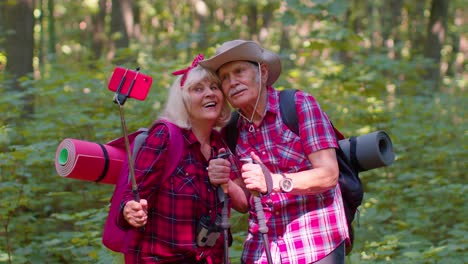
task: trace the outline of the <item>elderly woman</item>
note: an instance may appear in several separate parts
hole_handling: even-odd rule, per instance
[[[223,247],[225,240],[219,226],[223,202],[219,193],[220,188],[211,182],[207,172],[209,161],[226,151],[227,147],[215,127],[224,125],[230,117],[230,111],[220,88],[220,81],[214,73],[197,65],[204,57],[200,54],[188,68],[174,72],[178,77],[170,88],[166,106],[161,117],[180,128],[184,141],[181,159],[175,160],[167,155],[167,146],[170,139],[168,126],[156,125],[152,127],[135,160],[135,175],[141,200],[134,202],[130,183],[121,205],[121,213],[116,221],[122,229],[135,228],[138,235],[133,238],[125,255],[125,263],[222,263],[224,256]],[[231,204],[238,211],[247,212],[248,204],[243,191],[237,184],[243,183],[234,171],[231,183],[224,186],[226,191],[232,195]],[[177,162],[177,167],[167,181],[161,180],[166,164]]]

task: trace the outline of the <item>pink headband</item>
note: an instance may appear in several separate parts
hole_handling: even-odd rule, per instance
[[[184,69],[179,70],[172,72],[172,75],[183,75],[181,81],[180,80],[180,85],[182,88],[184,84],[188,74],[190,70],[196,67],[200,61],[204,60],[204,55],[202,54],[198,54],[197,57],[195,57],[191,65],[191,66],[188,67]]]

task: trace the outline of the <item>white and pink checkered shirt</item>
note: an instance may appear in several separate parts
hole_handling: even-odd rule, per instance
[[[297,195],[281,193],[273,193],[262,198],[262,202],[268,229],[268,239],[270,243],[270,250],[274,263],[291,264],[302,264],[311,263],[321,259],[331,252],[344,241],[349,239],[347,224],[344,212],[340,189],[338,185],[332,189],[316,195]],[[333,129],[327,116],[321,109],[314,97],[300,91],[296,92],[296,108],[298,114],[300,137],[289,130],[280,117],[279,104],[279,92],[269,87],[266,114],[260,126],[255,128],[254,132],[248,132],[249,125],[244,119],[240,118],[238,123],[239,135],[236,153],[238,158],[246,157],[253,150],[272,173],[284,173],[302,171],[313,167],[307,158],[308,154],[322,149],[338,147]],[[247,264],[263,264],[267,262],[262,238],[258,228],[255,210],[251,199],[251,205],[248,234],[244,246],[242,261]]]

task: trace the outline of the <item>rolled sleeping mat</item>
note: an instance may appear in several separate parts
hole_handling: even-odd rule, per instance
[[[124,148],[107,144],[103,144],[75,139],[67,138],[60,143],[57,149],[55,159],[55,165],[57,173],[62,177],[109,184],[115,184],[120,173],[123,163],[126,159],[126,153]]]
[[[359,166],[359,171],[365,171],[373,169],[391,165],[394,161],[395,155],[393,150],[393,146],[390,138],[388,134],[384,131],[378,131],[360,136],[355,137],[356,143],[356,156],[357,162]],[[340,147],[349,160],[352,160],[351,155],[350,138],[344,139],[339,141]]]

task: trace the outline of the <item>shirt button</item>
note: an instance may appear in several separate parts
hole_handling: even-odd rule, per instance
[[[262,155],[266,155],[266,152],[264,151],[262,151]]]
[[[280,215],[280,212],[278,211],[274,213],[277,215]]]

